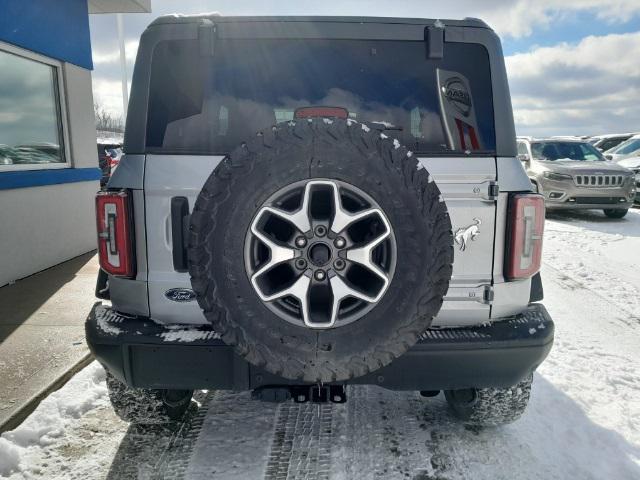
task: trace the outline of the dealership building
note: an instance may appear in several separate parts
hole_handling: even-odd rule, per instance
[[[0,286],[7,284],[92,250],[96,247],[94,196],[99,187],[100,172],[98,164],[91,78],[92,62],[88,15],[96,13],[150,12],[150,0],[0,0],[0,246]]]

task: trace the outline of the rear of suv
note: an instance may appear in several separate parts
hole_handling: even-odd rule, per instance
[[[547,355],[553,342],[553,323],[541,303],[540,267],[544,206],[516,156],[515,132],[503,57],[498,37],[482,21],[335,17],[225,17],[205,15],[160,17],[142,35],[134,72],[123,157],[106,190],[97,196],[97,221],[101,271],[96,292],[112,304],[97,304],[86,322],[87,340],[97,359],[105,366],[112,403],[120,417],[138,422],[176,419],[186,411],[194,389],[252,390],[256,400],[346,401],[349,385],[366,384],[432,396],[443,390],[455,414],[471,425],[494,425],[516,420],[527,406],[534,371]]]

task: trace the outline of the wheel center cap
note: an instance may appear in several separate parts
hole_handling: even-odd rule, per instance
[[[331,250],[326,244],[322,243],[316,243],[309,248],[308,254],[310,262],[319,267],[326,265],[330,261],[331,257]]]

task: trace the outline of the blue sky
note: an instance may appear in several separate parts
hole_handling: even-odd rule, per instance
[[[149,14],[131,14],[124,17],[129,76],[133,67],[138,38],[146,26],[159,15],[171,13],[194,13],[218,11],[226,15],[333,15],[450,18],[477,17],[486,21],[502,37],[518,134],[539,135],[595,134],[622,131],[640,131],[640,20],[640,0],[450,0],[446,2],[423,0],[327,0],[323,1],[225,0],[206,1],[202,0],[151,0],[153,12]],[[91,15],[91,29],[94,57],[94,96],[104,107],[117,115],[122,111],[116,20],[114,15]]]

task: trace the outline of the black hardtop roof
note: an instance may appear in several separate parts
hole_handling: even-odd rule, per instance
[[[216,13],[202,13],[200,14],[171,14],[158,17],[149,26],[172,24],[182,24],[199,23],[204,20],[208,20],[214,23],[272,22],[294,22],[317,23],[363,23],[386,24],[429,25],[433,25],[438,22],[445,26],[491,29],[485,22],[479,19],[468,17],[460,20],[446,19],[381,17],[339,16],[223,16]]]

